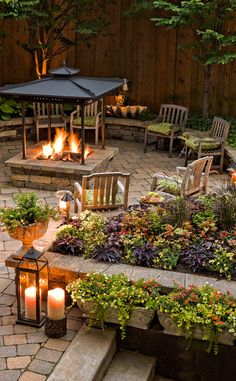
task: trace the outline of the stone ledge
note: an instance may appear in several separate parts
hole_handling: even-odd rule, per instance
[[[145,127],[144,123],[146,122],[137,119],[125,118],[118,118],[106,117],[105,120],[105,124],[108,125],[125,126],[131,126],[145,128]]]
[[[49,262],[49,282],[54,283],[60,283],[63,288],[68,284],[70,280],[75,280],[78,276],[82,277],[89,272],[102,272],[108,275],[116,273],[125,273],[131,281],[135,281],[140,278],[151,279],[156,279],[161,286],[168,291],[178,286],[188,287],[190,285],[200,286],[209,283],[223,292],[231,291],[235,298],[236,296],[236,281],[230,281],[223,279],[194,274],[163,270],[138,266],[134,266],[123,264],[111,264],[107,262],[101,262],[91,259],[85,259],[78,257],[68,255],[64,255],[47,251],[45,254]],[[12,255],[6,259],[5,264],[9,267],[16,267],[18,262],[16,255]]]

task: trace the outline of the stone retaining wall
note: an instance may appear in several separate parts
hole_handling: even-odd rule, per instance
[[[15,118],[8,121],[0,121],[0,141],[13,140],[21,139],[22,135],[23,128],[22,127],[22,119],[20,118]],[[25,120],[27,133],[27,137],[32,137],[34,134],[34,122],[32,117],[26,117]]]
[[[120,118],[105,118],[106,129],[105,132],[106,138],[123,140],[143,143],[144,141],[144,137],[145,127],[144,122],[136,119]]]

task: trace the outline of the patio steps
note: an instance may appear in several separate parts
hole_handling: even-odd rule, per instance
[[[47,381],[63,381],[67,380],[72,381],[101,381],[116,351],[116,330],[108,328],[109,329],[104,330],[93,328],[88,329],[85,323],[84,325],[79,331],[58,363],[49,377]]]
[[[74,381],[153,381],[156,361],[153,357],[147,356],[132,352],[116,352],[116,330],[112,328],[108,328],[104,330],[93,328],[88,328],[85,323],[75,337],[54,369],[46,381],[66,381],[64,380]]]
[[[129,352],[123,351],[125,352],[117,352],[113,359],[103,380],[104,381],[153,381],[156,361],[153,357],[148,356],[141,354],[133,352]]]

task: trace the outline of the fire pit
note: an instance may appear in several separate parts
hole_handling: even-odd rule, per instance
[[[108,147],[101,149],[94,147],[89,147],[89,153],[84,165],[80,165],[80,155],[67,150],[67,145],[61,154],[54,154],[47,157],[42,157],[43,147],[42,141],[41,142],[27,149],[27,159],[22,159],[22,155],[21,153],[6,161],[6,166],[11,167],[11,178],[13,186],[35,189],[55,191],[64,189],[73,190],[74,181],[81,180],[82,176],[97,172],[104,172],[109,170],[111,165],[112,160],[116,153],[118,153],[118,148]],[[68,159],[64,156],[68,154]]]
[[[63,129],[57,127],[54,140],[42,145],[42,151],[37,155],[37,159],[42,160],[56,160],[81,162],[82,156],[81,145],[81,141],[76,133],[69,133]],[[93,151],[87,144],[84,155],[85,159],[94,152]]]

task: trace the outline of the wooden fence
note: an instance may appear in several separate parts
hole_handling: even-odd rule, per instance
[[[87,43],[81,43],[77,48],[72,48],[62,57],[58,57],[53,61],[51,67],[60,64],[64,58],[68,65],[80,67],[80,74],[86,76],[121,77],[129,78],[131,85],[128,95],[133,103],[148,105],[153,111],[158,111],[160,104],[164,102],[172,102],[190,107],[191,110],[199,111],[202,107],[203,81],[203,70],[197,63],[192,61],[191,51],[182,51],[176,48],[180,44],[187,43],[189,31],[169,31],[162,27],[157,27],[147,17],[139,18],[124,17],[123,13],[128,4],[127,0],[117,0],[115,4],[110,6],[108,19],[110,24],[104,34]],[[4,41],[4,53],[0,58],[0,84],[24,82],[35,77],[30,55],[15,43],[16,40],[23,41],[25,37],[22,32],[21,23],[12,22],[5,25],[10,32]],[[212,114],[236,115],[236,109],[234,105],[236,98],[235,90],[236,86],[236,62],[227,65],[215,66],[213,70],[211,100],[211,110]]]

